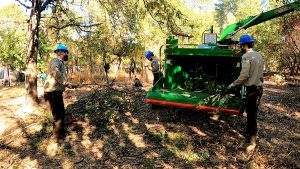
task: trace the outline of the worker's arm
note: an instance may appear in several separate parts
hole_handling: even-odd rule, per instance
[[[239,85],[241,84],[249,78],[249,73],[251,61],[245,57],[243,57],[242,64],[242,68],[239,76],[238,79],[233,82],[233,84],[234,86]]]

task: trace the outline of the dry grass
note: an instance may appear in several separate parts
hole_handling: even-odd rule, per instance
[[[105,73],[102,72],[102,73],[97,72],[97,73],[82,72],[73,72],[69,74],[68,75],[68,81],[73,84],[100,84],[107,81]],[[122,70],[117,72],[112,72],[108,73],[108,78],[110,82],[112,81],[123,82],[127,82],[131,80],[133,80],[129,78],[129,74]],[[141,75],[136,75],[139,76]]]
[[[92,74],[88,72],[74,72],[69,74],[68,75],[68,80],[70,83],[77,84],[98,84],[104,81],[105,81],[105,75],[102,73],[94,73]]]

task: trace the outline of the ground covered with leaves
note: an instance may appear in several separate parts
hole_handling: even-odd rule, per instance
[[[0,167],[5,168],[300,168],[300,94],[300,86],[276,83],[270,78],[264,85],[264,93],[258,115],[258,139],[256,148],[250,153],[245,152],[243,132],[246,121],[244,115],[236,116],[212,112],[202,112],[190,110],[184,110],[173,108],[163,108],[152,110],[145,103],[146,92],[150,86],[140,89],[134,89],[129,85],[116,83],[112,88],[105,85],[88,85],[73,89],[67,89],[64,95],[66,110],[67,136],[64,143],[59,145],[55,143],[52,134],[52,117],[47,107],[46,103],[42,102],[38,108],[25,105],[24,89],[23,85],[12,87],[0,88]]]

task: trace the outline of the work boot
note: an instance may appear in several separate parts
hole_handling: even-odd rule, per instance
[[[246,131],[243,135],[245,138],[247,143],[251,143],[251,141],[254,142],[252,141],[256,141],[257,133],[258,132],[248,132]]]
[[[56,143],[60,144],[64,142],[64,135],[60,134],[54,134],[54,138]]]
[[[253,153],[254,150],[256,146],[257,136],[258,135],[252,135],[249,140],[248,139],[249,144],[246,149],[246,152],[249,153]]]
[[[250,145],[251,144],[254,144],[255,143],[256,145],[257,135],[255,134],[251,136],[249,140]]]
[[[244,132],[246,133],[243,133],[243,135],[245,138],[246,143],[250,143],[250,140],[251,136],[248,132]]]
[[[241,141],[237,148],[239,149],[237,150],[245,151],[248,145],[249,144],[245,141],[247,140],[242,140],[244,141]]]

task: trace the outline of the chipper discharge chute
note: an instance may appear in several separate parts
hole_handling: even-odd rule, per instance
[[[211,28],[211,34],[205,34],[204,40],[204,44],[200,45],[183,44],[179,44],[175,36],[169,36],[166,42],[164,52],[164,77],[161,77],[160,79],[147,94],[146,98],[146,102],[155,105],[159,105],[170,106],[208,111],[216,111],[234,114],[240,114],[243,110],[243,98],[245,98],[245,87],[241,86],[233,90],[228,90],[226,87],[238,77],[241,69],[241,55],[237,40],[233,42],[232,38],[239,30],[246,29],[250,27],[291,12],[300,10],[300,1],[296,0],[295,2],[284,5],[280,7],[240,21],[229,26],[221,33],[220,39],[217,43],[217,36]]]

